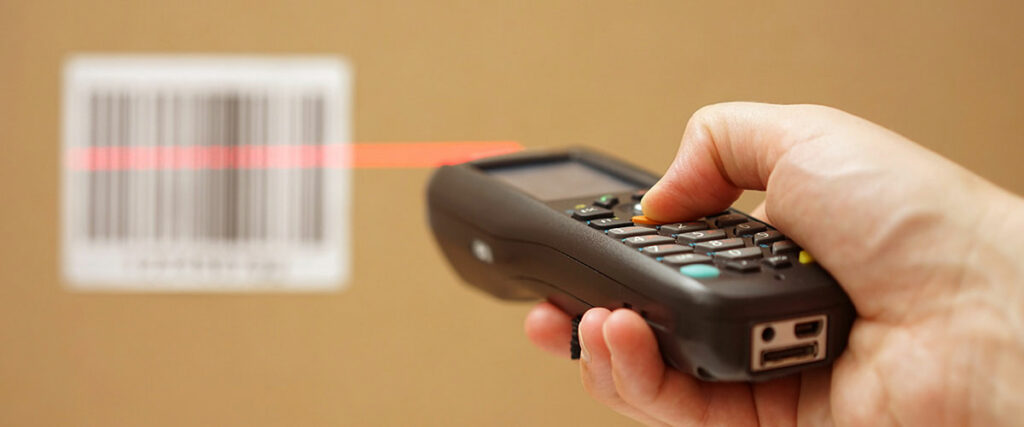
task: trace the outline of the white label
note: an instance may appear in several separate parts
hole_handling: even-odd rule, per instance
[[[65,63],[63,108],[62,265],[67,284],[74,290],[131,291],[330,291],[339,289],[349,276],[349,156],[351,73],[345,61],[329,57],[167,56],[78,56]]]

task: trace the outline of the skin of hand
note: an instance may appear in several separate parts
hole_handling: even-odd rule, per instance
[[[708,383],[665,366],[649,326],[632,310],[595,308],[586,312],[578,328],[583,352],[579,366],[584,388],[600,402],[625,415],[652,425],[989,425],[1021,423],[1024,418],[1024,200],[891,131],[842,111],[822,106],[727,103],[701,108],[688,122],[677,157],[664,176],[641,201],[646,216],[664,222],[693,219],[728,207],[744,189],[766,190],[766,201],[751,214],[767,221],[809,251],[843,286],[860,314],[851,331],[847,348],[832,366],[762,383]],[[549,303],[540,303],[526,316],[526,335],[540,348],[568,358],[569,317]]]

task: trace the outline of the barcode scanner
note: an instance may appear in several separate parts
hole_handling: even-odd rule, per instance
[[[651,224],[634,222],[632,218],[642,214],[638,201],[659,177],[617,159],[585,149],[570,149],[551,152],[523,152],[441,167],[433,174],[428,187],[429,222],[439,247],[462,280],[496,297],[508,300],[548,300],[576,319],[591,307],[628,308],[638,312],[652,328],[664,358],[672,367],[705,380],[728,381],[760,381],[831,363],[843,351],[856,312],[838,283],[797,244],[768,224],[734,209],[679,223]],[[578,342],[570,344],[578,357]]]

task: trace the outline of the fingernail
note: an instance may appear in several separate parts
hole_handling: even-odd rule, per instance
[[[640,202],[642,207],[643,214],[649,217],[651,213],[650,205],[651,195],[659,191],[660,183],[660,179],[656,184],[649,188],[642,198]]]
[[[582,331],[580,330],[582,327],[582,321],[577,328],[577,335],[580,346],[580,360],[585,363],[590,361],[590,355],[585,342]]]

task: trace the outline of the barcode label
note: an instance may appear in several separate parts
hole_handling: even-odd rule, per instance
[[[337,290],[348,277],[349,174],[346,150],[349,132],[350,73],[344,62],[330,58],[136,56],[88,56],[71,59],[65,66],[63,152],[63,269],[70,287],[79,290],[173,291]]]

